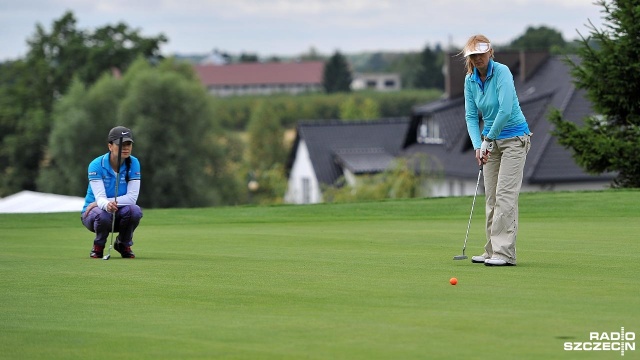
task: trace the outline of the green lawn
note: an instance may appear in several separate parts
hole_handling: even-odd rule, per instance
[[[122,259],[114,250],[110,261],[88,258],[93,234],[82,227],[78,214],[0,214],[0,359],[466,359],[483,358],[508,359],[619,359],[620,351],[567,352],[562,348],[565,342],[589,342],[589,332],[640,332],[640,191],[605,191],[599,192],[529,193],[521,194],[518,267],[496,268],[451,259],[461,253],[472,197],[304,206],[243,207],[177,210],[146,210],[135,240],[136,259]],[[480,254],[483,246],[483,197],[478,197],[466,255]],[[624,358],[637,358],[639,350],[625,352]],[[458,286],[449,285],[450,277],[458,277]]]

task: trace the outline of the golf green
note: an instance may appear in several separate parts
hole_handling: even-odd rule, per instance
[[[93,236],[80,223],[79,214],[0,214],[0,359],[454,359],[467,358],[524,359],[587,359],[620,358],[622,350],[565,350],[566,344],[591,343],[590,333],[640,332],[640,190],[614,190],[592,192],[525,193],[520,196],[520,229],[518,239],[518,267],[492,267],[451,259],[462,251],[472,197],[463,197],[297,206],[230,207],[197,209],[147,209],[135,237],[136,259],[122,259],[114,250],[109,261],[88,258]],[[470,231],[466,255],[480,255],[485,242],[483,227],[483,198],[479,195]],[[629,335],[625,345],[624,359],[639,356]],[[448,282],[452,276],[459,280],[455,287]]]

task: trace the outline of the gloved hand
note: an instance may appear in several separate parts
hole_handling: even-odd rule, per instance
[[[492,152],[493,150],[494,142],[492,141],[483,140],[480,150],[481,150],[481,156],[483,157],[487,154]]]

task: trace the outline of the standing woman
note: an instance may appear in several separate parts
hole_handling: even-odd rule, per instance
[[[476,35],[469,38],[463,50],[467,72],[464,85],[465,107],[465,117],[468,133],[472,142],[478,164],[483,167],[486,199],[486,235],[487,241],[483,255],[471,257],[473,263],[483,263],[488,266],[516,266],[516,240],[518,229],[518,198],[521,187],[526,156],[530,148],[530,130],[519,104],[512,75],[508,67],[493,60],[494,51],[488,38],[483,35]],[[480,129],[480,118],[485,123]]]
[[[107,239],[112,229],[112,217],[115,212],[115,227],[114,231],[119,233],[113,248],[120,253],[123,258],[136,258],[131,248],[133,241],[133,235],[142,217],[142,210],[136,203],[140,191],[141,173],[140,163],[137,158],[131,155],[133,144],[133,136],[130,129],[122,126],[117,126],[110,130],[108,137],[108,146],[109,152],[94,159],[88,167],[88,177],[89,183],[81,216],[82,223],[89,230],[95,233],[95,237],[90,255],[91,258],[102,258]],[[121,163],[118,165],[118,154],[121,146]],[[115,194],[116,186],[118,180],[118,194]],[[115,179],[118,172],[120,179]]]

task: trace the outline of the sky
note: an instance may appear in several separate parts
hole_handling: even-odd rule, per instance
[[[107,0],[0,0],[0,62],[24,57],[27,51],[26,41],[34,34],[38,23],[49,33],[55,20],[60,19],[66,11],[72,11],[77,21],[76,29],[90,31],[97,28],[122,22],[132,29],[138,29],[143,36],[149,37],[163,34],[170,40],[160,48],[163,55],[199,55],[211,53],[214,49],[232,54],[251,53],[261,57],[278,56],[294,56],[306,53],[312,48],[322,55],[330,55],[337,51],[346,54],[377,51],[421,51],[426,46],[460,47],[472,35],[480,33],[488,36],[495,45],[506,44],[525,33],[528,27],[546,26],[561,32],[565,40],[569,41],[590,33],[588,26],[590,20],[598,29],[602,27],[602,7],[594,4],[592,0]]]

